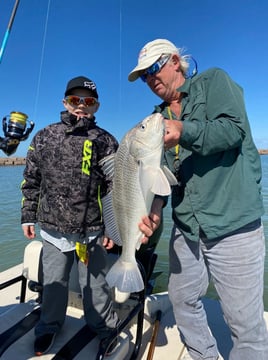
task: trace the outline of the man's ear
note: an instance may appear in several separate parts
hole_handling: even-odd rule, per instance
[[[177,54],[173,54],[170,60],[172,63],[178,67],[179,70],[180,67],[180,59],[178,55]]]

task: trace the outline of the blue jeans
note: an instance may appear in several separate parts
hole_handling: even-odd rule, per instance
[[[188,241],[175,225],[173,229],[170,244],[170,273],[168,290],[178,328],[190,354],[194,360],[208,359],[213,360],[217,359],[218,353],[216,341],[209,331],[205,311],[201,299],[206,293],[210,278],[213,282],[219,297],[225,320],[232,332],[233,347],[229,356],[229,360],[250,360],[254,359],[263,360],[268,360],[268,335],[263,315],[263,282],[265,247],[265,242],[263,230],[260,219],[238,230],[223,237],[209,241],[201,235],[199,242]]]

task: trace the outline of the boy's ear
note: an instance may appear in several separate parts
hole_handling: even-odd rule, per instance
[[[95,103],[95,110],[96,108],[95,112],[97,112],[99,108],[100,104],[99,101],[96,105]]]
[[[68,110],[67,105],[67,103],[65,99],[63,99],[62,102],[65,108]]]

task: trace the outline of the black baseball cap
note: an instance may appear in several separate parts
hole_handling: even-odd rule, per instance
[[[89,90],[94,98],[98,99],[98,95],[96,85],[94,82],[86,77],[82,76],[78,76],[70,80],[67,84],[65,95],[66,96],[70,95],[73,89],[78,88],[85,88]]]

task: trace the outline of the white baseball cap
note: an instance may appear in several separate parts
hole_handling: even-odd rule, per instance
[[[163,39],[157,39],[147,43],[141,50],[139,54],[138,61],[138,65],[129,73],[128,78],[129,81],[135,81],[140,76],[142,71],[148,68],[153,64],[164,54],[169,54],[178,53],[177,47],[171,42],[167,40]]]

